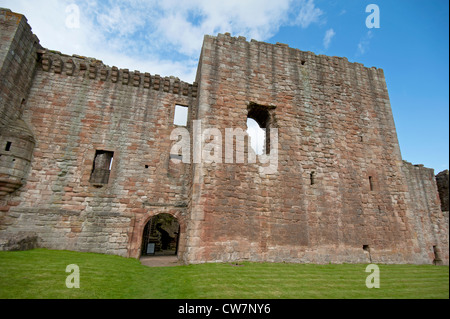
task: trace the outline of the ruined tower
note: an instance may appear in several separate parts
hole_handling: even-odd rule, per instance
[[[42,48],[22,15],[0,9],[1,46],[0,51],[1,96],[0,228],[0,248],[15,249],[31,237],[34,246],[105,253],[138,258],[142,252],[144,233],[153,217],[163,214],[174,216],[179,224],[177,256],[187,263],[220,262],[244,260],[255,261],[333,263],[448,263],[448,223],[442,211],[433,170],[402,161],[383,70],[350,62],[345,58],[323,56],[301,51],[282,44],[270,44],[224,34],[205,36],[195,83],[186,83],[177,78],[110,67],[93,58],[68,55]],[[243,162],[237,159],[238,139],[232,135],[232,156],[225,150],[228,132],[246,131],[249,117],[266,129],[265,152],[277,161],[266,163],[251,161],[255,156],[250,148],[244,147]],[[214,161],[195,161],[195,149],[211,142],[211,136],[201,135],[200,146],[195,134],[199,130],[214,129],[220,157]],[[177,128],[188,132],[190,156],[172,152]],[[186,124],[173,123],[176,107],[188,108]]]

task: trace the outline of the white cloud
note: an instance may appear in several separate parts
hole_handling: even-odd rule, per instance
[[[362,55],[366,53],[369,47],[371,38],[373,37],[373,32],[369,30],[361,39],[357,47],[357,55]]]
[[[325,49],[328,49],[329,46],[333,37],[334,37],[336,33],[335,32],[333,29],[330,29],[326,31],[325,36],[323,42]]]
[[[239,35],[258,40],[264,40],[269,38],[275,34],[287,14],[290,1],[288,0],[271,1],[265,0],[249,0],[245,1],[237,0],[222,1],[202,0],[194,0],[187,2],[164,1],[163,13],[159,21],[157,32],[154,35],[159,34],[163,35],[163,39],[171,45],[175,45],[181,53],[188,55],[198,55],[205,34],[215,35],[219,33],[229,32],[233,35]]]
[[[300,12],[299,12],[295,22],[296,25],[300,25],[303,28],[307,28],[310,24],[315,23],[320,23],[320,19],[323,15],[323,11],[320,9],[315,7],[314,0],[301,0],[300,3]]]
[[[3,0],[1,5],[16,12],[24,14],[33,31],[38,37],[42,46],[68,54],[75,54],[84,55],[95,54],[92,43],[96,43],[103,40],[100,33],[96,32],[91,32],[93,26],[90,20],[85,18],[82,12],[80,12],[80,28],[74,28],[66,25],[67,16],[66,9],[71,1],[44,0],[38,1]]]
[[[316,7],[313,0],[245,0],[192,0],[188,1],[168,0],[103,0],[42,0],[38,1],[22,0],[1,0],[2,6],[25,15],[44,47],[66,53],[94,57],[111,66],[146,72],[177,76],[186,81],[193,82],[204,35],[229,32],[234,36],[240,35],[252,39],[264,41],[276,34],[282,25],[295,25],[305,28],[314,23],[321,23],[323,11]],[[80,8],[80,28],[70,28],[67,24],[67,7],[74,4]]]

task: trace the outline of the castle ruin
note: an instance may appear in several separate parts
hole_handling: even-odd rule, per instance
[[[381,263],[448,264],[448,171],[435,177],[434,170],[402,160],[383,71],[374,67],[368,68],[340,57],[330,57],[301,51],[280,43],[271,44],[228,35],[205,36],[195,83],[186,83],[177,78],[110,67],[95,59],[75,55],[71,56],[42,48],[23,15],[0,8],[0,250],[26,249],[36,247],[101,253],[138,258],[144,253],[158,226],[150,223],[156,216],[170,216],[172,243],[179,259],[186,263],[249,261],[312,263]],[[195,121],[201,121],[202,128],[216,128],[224,134],[226,128],[246,130],[247,120],[252,117],[262,128],[277,130],[277,136],[266,134],[266,151],[277,150],[277,166],[274,172],[264,173],[263,164],[248,161],[252,149],[246,148],[244,161],[180,161],[182,154],[171,152],[173,146],[174,114],[177,106],[187,108],[188,116],[185,128],[193,137]]]

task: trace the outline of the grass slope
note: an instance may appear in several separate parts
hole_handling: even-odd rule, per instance
[[[48,299],[82,298],[89,299],[141,299],[145,298],[158,299],[282,299],[293,298],[297,299],[372,298],[406,299],[417,298],[449,298],[449,267],[424,265],[380,265],[380,289],[368,289],[365,284],[366,277],[370,274],[365,272],[366,265],[358,264],[328,265],[256,263],[242,263],[238,266],[229,264],[207,264],[172,267],[152,268],[141,265],[138,260],[99,254],[38,249],[18,252],[0,252],[0,299]],[[68,264],[77,264],[80,270],[80,289],[67,289],[65,282],[68,275],[65,271]]]

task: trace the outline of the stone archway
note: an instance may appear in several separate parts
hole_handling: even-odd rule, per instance
[[[180,234],[180,224],[177,218],[170,214],[163,213],[152,216],[148,221],[143,229],[141,246],[140,251],[140,256],[176,256],[179,250]]]

